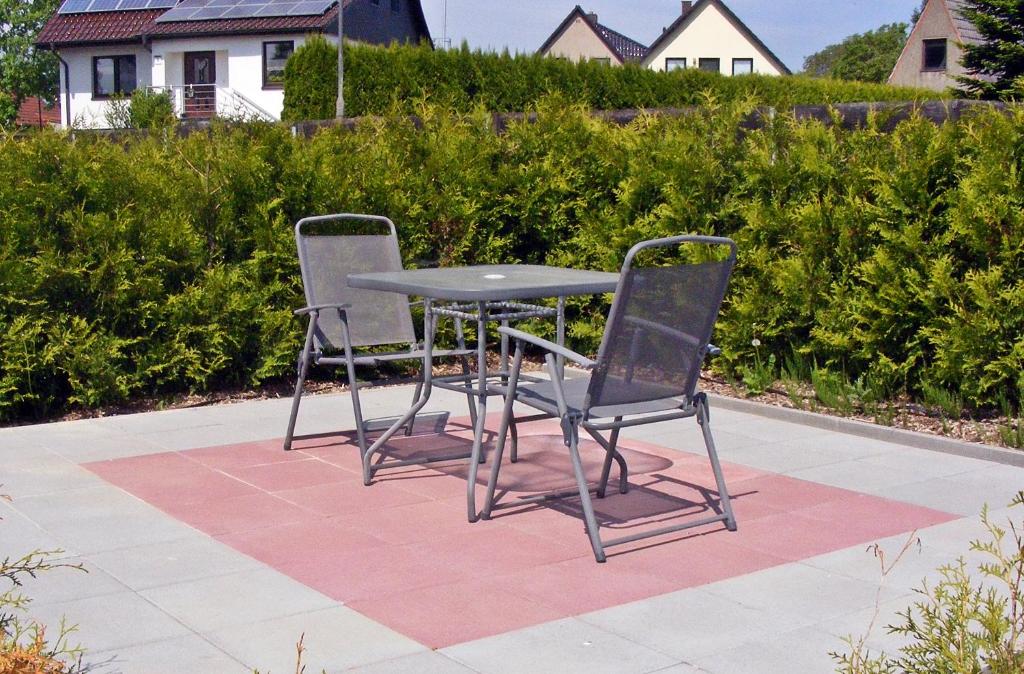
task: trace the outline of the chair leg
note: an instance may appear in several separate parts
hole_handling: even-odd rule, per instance
[[[416,385],[412,401],[412,405],[415,405],[419,400],[423,386],[423,380],[416,382]],[[414,415],[407,424],[404,433],[407,437],[412,435],[414,428],[416,416]]]
[[[518,440],[517,423],[513,412],[509,411],[511,416],[510,421],[511,440],[510,447],[510,463],[518,463]]]
[[[505,397],[503,412],[496,440],[491,472],[489,476],[481,518],[489,519],[494,503],[494,495],[498,479],[507,434],[511,425],[512,437],[512,444],[511,449],[513,456],[516,449],[516,433],[513,409],[518,381],[523,355],[521,343],[516,349],[511,367],[509,381],[509,387]]]
[[[292,403],[289,420],[284,441],[283,450],[288,451],[291,449],[295,426],[296,426],[298,410],[303,392],[304,384],[308,372],[309,362],[308,344],[306,349],[299,357],[297,367],[297,381]]]
[[[602,467],[602,471],[598,488],[597,493],[598,498],[604,498],[610,474],[612,460],[618,454],[615,450],[617,444],[619,433],[619,429],[615,428],[611,432]],[[622,417],[617,417],[615,421],[620,421]],[[620,464],[620,473],[622,473],[622,468]]]
[[[731,506],[731,502],[711,432],[708,403],[706,394],[700,393],[695,401],[697,405],[697,419],[702,431],[720,498],[721,507],[726,518],[725,523],[728,531],[737,531],[737,523]]]
[[[569,449],[581,501],[586,526],[586,530],[589,537],[596,561],[601,564],[606,561],[606,557],[599,533],[599,526],[595,516],[587,482],[579,452],[579,422],[575,419],[570,419],[567,425],[565,441]]]
[[[462,320],[457,318],[455,320],[456,342],[457,348],[465,351],[466,345]],[[471,425],[475,428],[476,424],[476,404],[475,399],[471,391],[467,388],[466,394]],[[462,373],[468,384],[471,370],[468,357],[464,355],[459,357]]]

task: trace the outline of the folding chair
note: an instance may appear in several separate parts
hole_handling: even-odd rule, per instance
[[[291,448],[303,387],[310,365],[345,366],[350,389],[360,452],[364,458],[368,449],[367,432],[372,429],[362,416],[356,372],[357,366],[376,365],[395,361],[423,359],[424,353],[415,335],[408,297],[393,293],[350,288],[347,283],[348,274],[402,270],[402,264],[395,225],[387,217],[353,214],[339,214],[304,218],[296,224],[295,231],[301,274],[308,306],[293,312],[298,316],[308,316],[308,324],[304,346],[298,357],[298,377],[284,444],[285,451]],[[458,348],[453,350],[433,350],[434,357],[459,357],[464,375],[469,373],[468,357],[476,351],[465,348],[461,321],[455,320]],[[385,352],[356,352],[357,348],[391,346],[405,344],[407,349]],[[467,394],[471,419],[475,419],[476,410],[473,397]],[[406,427],[406,435],[412,434],[414,416]],[[417,385],[413,400],[418,400],[422,385]]]
[[[696,390],[704,356],[718,351],[709,341],[736,257],[735,242],[721,237],[679,236],[638,243],[626,256],[596,361],[553,343],[521,331],[504,327],[499,330],[517,342],[509,382],[504,388],[506,400],[481,517],[488,519],[494,509],[561,496],[579,494],[588,535],[597,561],[605,562],[608,547],[722,520],[731,532],[737,527],[710,428],[707,395]],[[716,515],[609,540],[601,538],[579,452],[579,431],[582,427],[605,449],[605,457],[595,494],[603,499],[614,459],[619,464],[621,493],[628,491],[626,464],[616,448],[621,428],[696,416],[700,425],[719,493],[719,507]],[[495,494],[508,425],[517,422],[512,412],[515,401],[540,411],[539,417],[560,417],[564,441],[569,453],[577,488],[571,492],[517,500],[510,504],[495,504]],[[518,381],[526,343],[544,349],[550,381],[530,383]],[[556,366],[555,355],[561,355],[591,372],[587,377],[563,379]],[[703,254],[701,263],[658,265],[658,261],[673,257],[693,245],[688,253]],[[599,431],[611,431],[606,439]]]

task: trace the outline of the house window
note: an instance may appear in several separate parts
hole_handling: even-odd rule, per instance
[[[103,99],[118,95],[130,95],[137,87],[136,68],[136,57],[132,55],[93,57],[93,99]]]
[[[611,61],[610,57],[594,57],[590,58],[590,62],[600,65],[604,65],[611,66]]]
[[[684,69],[687,67],[687,58],[665,58],[665,70],[670,71]]]
[[[732,75],[738,75],[753,74],[753,58],[734,58],[732,61]]]
[[[288,41],[263,42],[263,89],[278,89],[284,87],[284,74],[286,62],[294,50],[294,41]]]
[[[390,2],[392,12],[396,13],[400,12],[400,0],[391,0],[391,4]]]
[[[699,58],[698,65],[699,69],[702,70],[712,72],[720,72],[720,58]]]
[[[923,63],[922,70],[929,71],[945,71],[947,66],[947,39],[927,39],[923,41]]]

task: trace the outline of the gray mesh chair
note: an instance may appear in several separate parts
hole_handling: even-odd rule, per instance
[[[291,448],[303,387],[310,365],[345,366],[351,393],[358,445],[364,457],[368,448],[366,436],[368,429],[360,407],[356,367],[423,358],[424,354],[415,335],[408,297],[393,293],[350,288],[347,283],[348,274],[402,270],[402,264],[395,226],[389,218],[367,215],[340,214],[304,218],[296,224],[295,231],[301,273],[307,305],[294,314],[309,317],[304,346],[298,357],[298,377],[284,444],[285,451]],[[465,349],[460,321],[456,321],[456,334],[460,348],[452,350],[433,350],[434,357],[454,356],[461,359],[464,374],[469,372],[468,357],[475,351]],[[390,346],[405,345],[406,349],[381,352],[366,352],[365,347]],[[472,396],[467,395],[471,418],[475,417],[475,407]],[[411,433],[415,418],[410,421],[406,432]],[[413,400],[418,399],[421,388],[418,384]]]
[[[708,353],[717,350],[708,343],[736,257],[736,246],[730,239],[696,236],[680,236],[643,242],[631,248],[625,260],[596,361],[533,335],[504,327],[499,330],[516,341],[516,348],[494,457],[482,517],[486,519],[496,507],[495,494],[508,425],[515,422],[513,405],[516,401],[541,411],[541,416],[559,417],[576,480],[581,506],[596,561],[604,563],[606,547],[719,521],[734,531],[737,526],[710,429],[707,394],[696,390],[703,360]],[[627,492],[625,464],[616,447],[621,428],[695,416],[700,425],[717,485],[719,500],[715,515],[611,540],[601,538],[579,452],[579,431],[582,427],[606,450],[596,494],[600,499],[605,494],[613,460],[619,463],[621,492]],[[551,381],[528,383],[518,381],[525,344],[543,348]],[[723,252],[724,260],[712,260],[693,264],[641,265],[638,259],[662,259],[684,246],[703,246],[705,253]],[[565,380],[557,370],[555,355],[561,355],[590,371],[590,376]],[[510,506],[554,496],[547,495],[515,501]],[[599,431],[611,431],[606,439]]]

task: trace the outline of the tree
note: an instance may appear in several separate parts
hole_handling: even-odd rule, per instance
[[[968,96],[995,99],[1020,98],[1024,73],[1024,3],[1019,0],[966,0],[961,10],[964,17],[973,23],[982,38],[981,44],[964,44],[964,53],[961,63],[970,74],[958,77],[962,92]]]
[[[37,48],[34,44],[35,38],[57,7],[59,0],[0,0],[0,125],[7,125],[15,118],[19,106],[24,99],[31,96],[37,96],[49,102],[53,101],[59,87],[58,62],[53,54]]]
[[[284,102],[282,119],[288,121],[329,119],[335,116],[338,97],[338,69],[339,60],[337,46],[329,42],[320,34],[311,37],[290,56],[286,63],[284,77]]]
[[[803,72],[812,76],[872,82],[882,82],[886,81],[898,59],[907,39],[907,24],[903,23],[886,24],[876,30],[849,36],[840,43],[831,45],[805,59]]]

